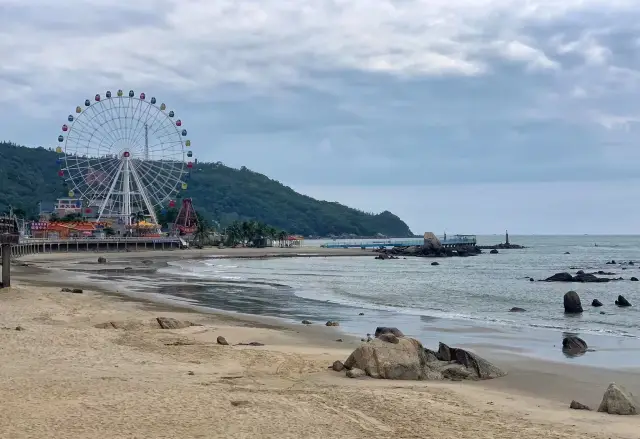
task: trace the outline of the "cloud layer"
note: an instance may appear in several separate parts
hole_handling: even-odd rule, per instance
[[[0,0],[0,132],[4,138],[32,145],[52,144],[68,111],[97,92],[131,88],[164,97],[189,125],[198,158],[253,168],[293,185],[410,185],[497,182],[603,181],[635,177],[640,161],[636,138],[640,119],[640,41],[638,0],[317,0],[136,0],[89,0],[33,1]]]

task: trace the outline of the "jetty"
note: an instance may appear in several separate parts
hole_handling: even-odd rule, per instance
[[[391,248],[402,247],[423,246],[435,236],[428,231],[423,238],[401,239],[375,240],[366,240],[360,241],[348,240],[334,241],[330,243],[323,244],[322,247],[327,248],[360,248],[364,249],[369,248]],[[445,248],[470,247],[475,247],[477,243],[476,235],[445,235],[437,238],[441,246]]]
[[[508,231],[506,231],[505,234],[505,242],[503,243],[498,244],[494,245],[482,245],[477,247],[481,249],[486,250],[519,249],[523,249],[527,248],[521,245],[514,244],[510,244]]]

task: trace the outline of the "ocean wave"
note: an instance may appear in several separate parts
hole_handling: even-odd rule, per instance
[[[587,322],[596,325],[605,325],[615,327],[609,328],[587,327],[548,323],[537,321],[527,321],[483,315],[473,315],[468,313],[451,311],[435,308],[427,309],[423,308],[403,307],[390,303],[378,304],[367,301],[341,297],[333,293],[304,290],[293,292],[296,296],[304,299],[330,303],[355,308],[376,311],[390,312],[405,315],[443,319],[460,320],[478,322],[495,325],[522,328],[528,327],[532,328],[567,331],[604,335],[618,336],[634,338],[640,338],[640,334],[635,334],[621,328],[638,328],[634,325],[626,325],[618,323],[604,322]]]

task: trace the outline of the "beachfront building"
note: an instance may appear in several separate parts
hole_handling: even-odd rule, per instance
[[[304,237],[302,236],[298,236],[293,235],[286,237],[286,239],[285,240],[280,242],[280,246],[282,247],[293,248],[297,248],[302,247],[304,241]]]

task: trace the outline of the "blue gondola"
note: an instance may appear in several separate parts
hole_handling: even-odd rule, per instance
[[[71,122],[75,121],[74,120],[74,116],[73,115],[69,115],[68,117],[68,121]]]
[[[87,107],[91,105],[91,103],[89,99],[86,99],[85,102],[85,106],[87,106]]]
[[[133,98],[135,95],[134,91],[132,90],[130,90],[129,93],[129,97]]]
[[[181,133],[183,137],[184,136],[187,136],[187,130],[185,129],[183,129]]]

